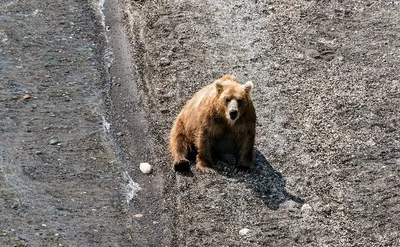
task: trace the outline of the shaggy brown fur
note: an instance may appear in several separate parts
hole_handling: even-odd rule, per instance
[[[248,82],[244,85],[239,84],[238,80],[234,77],[230,75],[226,75],[213,83],[203,88],[199,91],[187,102],[175,121],[170,134],[170,149],[175,170],[180,170],[189,167],[188,153],[193,151],[197,153],[196,158],[196,167],[205,172],[215,172],[213,168],[213,157],[224,152],[229,152],[238,157],[238,165],[242,167],[251,168],[253,164],[254,155],[253,150],[254,146],[256,115],[250,93],[253,87],[252,82]]]

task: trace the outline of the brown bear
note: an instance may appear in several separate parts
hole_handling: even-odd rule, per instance
[[[216,172],[213,168],[213,159],[218,155],[225,153],[232,153],[237,159],[237,163],[240,167],[247,168],[252,168],[254,156],[254,150],[256,115],[251,96],[251,91],[253,87],[253,83],[249,81],[242,86],[234,76],[226,75],[198,91],[191,99],[187,101],[174,123],[170,135],[170,149],[175,170],[180,170],[187,169],[190,164],[188,159],[189,153],[196,153],[196,167],[204,172]]]

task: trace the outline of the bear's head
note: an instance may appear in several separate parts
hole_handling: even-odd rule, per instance
[[[232,124],[236,122],[239,118],[243,116],[250,105],[250,103],[252,108],[252,103],[250,95],[253,87],[253,83],[251,81],[247,82],[243,85],[239,84],[235,77],[224,77],[214,83],[215,85],[217,94],[217,98],[220,114],[223,110],[228,123]],[[225,78],[225,80],[221,80]]]

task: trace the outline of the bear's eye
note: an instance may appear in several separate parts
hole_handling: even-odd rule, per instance
[[[230,98],[225,98],[225,103],[227,104],[232,100]]]
[[[240,106],[243,102],[243,99],[237,99],[238,106],[239,104]]]

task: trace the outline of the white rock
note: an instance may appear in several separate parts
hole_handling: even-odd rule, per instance
[[[239,234],[243,236],[243,235],[247,235],[249,233],[250,229],[244,228],[240,230],[239,233]]]
[[[140,167],[140,169],[143,173],[148,174],[152,172],[152,166],[148,163],[141,163],[139,169]]]
[[[307,212],[307,213],[312,211],[312,207],[308,204],[303,204],[303,206],[301,208],[302,211]]]

